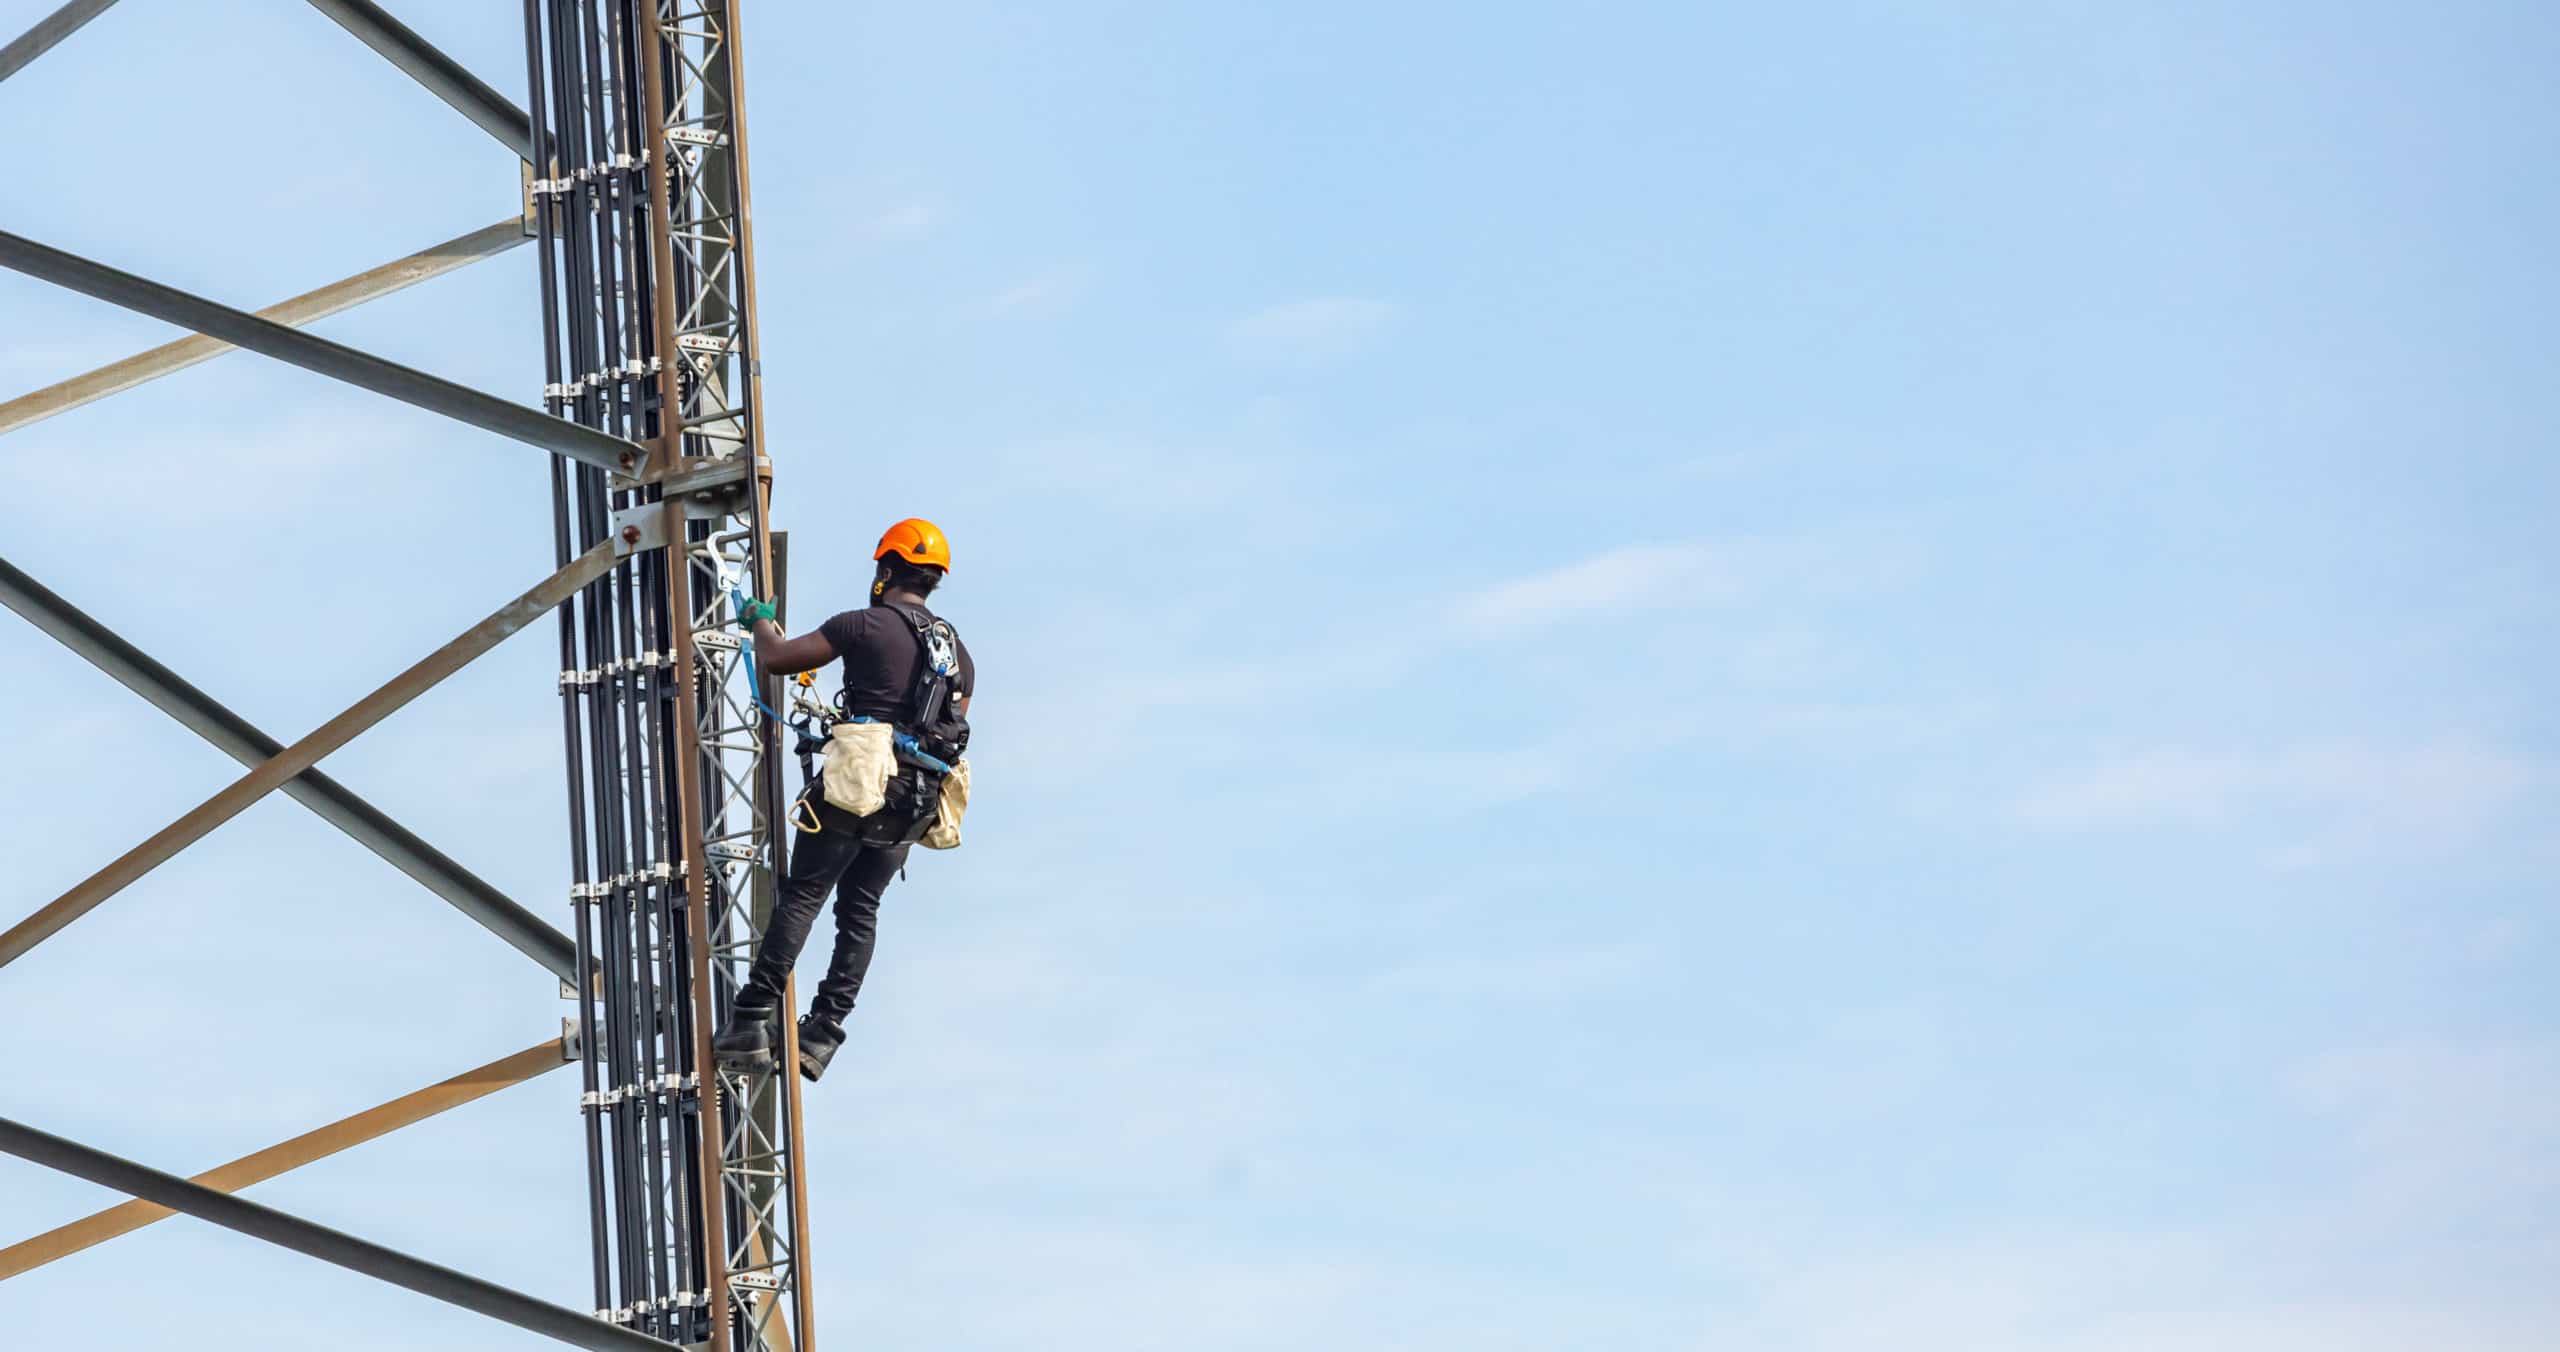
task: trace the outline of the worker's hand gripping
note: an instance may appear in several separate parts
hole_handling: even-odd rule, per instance
[[[734,593],[737,626],[751,631],[757,622],[775,620],[776,611],[771,603],[749,597],[742,593]]]

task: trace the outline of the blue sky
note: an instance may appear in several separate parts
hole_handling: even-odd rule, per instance
[[[2560,1008],[2553,1003],[2555,438],[2555,15],[2531,5],[1222,6],[1120,3],[754,6],[747,36],[769,438],[801,609],[856,603],[877,528],[911,512],[941,520],[959,552],[947,604],[984,668],[971,843],[896,887],[853,1040],[809,1105],[821,1336],[871,1347],[2200,1350],[2560,1348]],[[537,452],[238,355],[0,440],[19,498],[0,551],[280,737],[296,736],[548,570],[547,491]],[[528,1044],[557,1026],[553,983],[288,800],[266,802],[0,975],[9,1114],[180,1171],[203,1168]],[[516,197],[513,160],[307,8],[130,1],[0,88],[18,138],[5,227],[231,302],[257,306],[503,217]],[[547,1344],[183,1219],[0,1286],[0,1308],[29,1345],[406,1348]],[[255,1197],[576,1305],[587,1270],[574,1086],[560,1074],[259,1188]],[[230,779],[234,766],[23,625],[0,640],[13,913],[32,909]],[[548,640],[521,639],[329,760],[329,771],[562,924],[566,865]],[[522,252],[321,324],[320,332],[521,399],[540,381],[531,256]],[[24,278],[0,277],[0,396],[89,369],[170,331]],[[514,6],[409,3],[403,17],[520,99]],[[0,1241],[113,1200],[31,1166],[0,1161]],[[0,0],[9,33],[53,6]]]

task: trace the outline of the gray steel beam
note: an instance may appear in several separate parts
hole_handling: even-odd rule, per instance
[[[609,538],[395,677],[72,888],[0,936],[0,966],[5,966],[205,835],[310,768],[317,761],[371,727],[535,619],[540,618],[610,571],[616,561],[616,541]]]
[[[574,946],[566,936],[325,774],[311,768],[284,785],[283,791],[565,982],[577,981]],[[8,562],[0,558],[0,602],[246,767],[255,767],[285,750],[279,743]]]
[[[635,443],[386,360],[0,230],[0,265],[380,394],[617,473],[632,473],[647,457]]]
[[[310,4],[521,157],[529,160],[531,135],[528,115],[452,58],[430,44],[370,0],[309,0]]]
[[[667,1352],[668,1344],[531,1296],[39,1130],[6,1118],[0,1118],[0,1151],[206,1221],[593,1352]]]
[[[0,82],[5,80],[52,48],[113,4],[115,0],[70,0],[49,16],[39,21],[27,31],[0,49]]]
[[[521,217],[513,217],[256,312],[259,318],[296,328],[516,247],[530,240]],[[193,335],[0,404],[0,435],[175,372],[232,350],[232,345],[212,337]]]

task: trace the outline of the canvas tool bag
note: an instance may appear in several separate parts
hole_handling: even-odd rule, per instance
[[[892,726],[884,722],[839,722],[830,730],[821,775],[821,791],[826,802],[858,816],[870,816],[885,804],[888,781],[897,768]]]

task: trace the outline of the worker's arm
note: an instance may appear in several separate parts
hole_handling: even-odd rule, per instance
[[[768,674],[789,675],[815,669],[837,658],[833,646],[821,630],[794,637],[786,636],[770,619],[757,619],[753,628],[754,648],[761,670]]]

